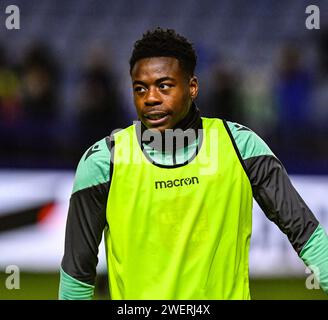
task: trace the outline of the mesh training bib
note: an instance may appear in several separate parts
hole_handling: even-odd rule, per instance
[[[222,120],[216,119],[202,118],[203,130],[199,144],[199,150],[189,163],[176,167],[162,167],[152,163],[143,152],[137,138],[135,124],[114,135],[115,147],[112,179],[108,198],[106,218],[109,226],[105,233],[110,295],[111,299],[250,299],[248,267],[248,257],[251,231],[252,209],[252,189],[248,178],[241,164]]]

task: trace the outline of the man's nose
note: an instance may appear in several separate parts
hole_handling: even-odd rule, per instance
[[[156,89],[157,88],[150,88],[147,93],[145,98],[145,102],[144,102],[146,106],[151,106],[158,105],[162,103],[162,100],[159,94]]]

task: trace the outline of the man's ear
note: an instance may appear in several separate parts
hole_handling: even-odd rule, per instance
[[[197,77],[193,76],[189,81],[189,84],[190,96],[193,101],[197,96],[198,94],[198,81]]]

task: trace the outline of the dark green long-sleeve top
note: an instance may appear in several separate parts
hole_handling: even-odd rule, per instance
[[[259,136],[249,129],[236,123],[225,122],[226,128],[230,136],[236,152],[250,180],[253,192],[253,196],[268,218],[276,224],[282,232],[286,234],[291,244],[304,263],[309,266],[315,266],[316,275],[324,291],[328,293],[328,237],[323,228],[293,186],[282,164]],[[110,184],[110,172],[111,168],[110,153],[110,141],[108,137],[99,141],[89,148],[82,157],[77,168],[73,190],[71,197],[67,221],[65,243],[65,253],[62,261],[59,294],[59,299],[91,299],[93,295],[98,259],[98,249],[106,223],[106,207]],[[193,155],[197,146],[198,140],[196,140],[186,147],[179,149],[173,154],[169,153],[163,154],[145,144],[144,149],[157,164],[173,165],[185,162],[186,155]]]

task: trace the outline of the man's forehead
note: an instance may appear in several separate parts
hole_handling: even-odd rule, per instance
[[[150,58],[144,58],[137,61],[132,70],[132,78],[142,77],[157,76],[155,75],[162,76],[171,76],[181,71],[180,70],[179,62],[176,58],[172,57],[152,57]]]

